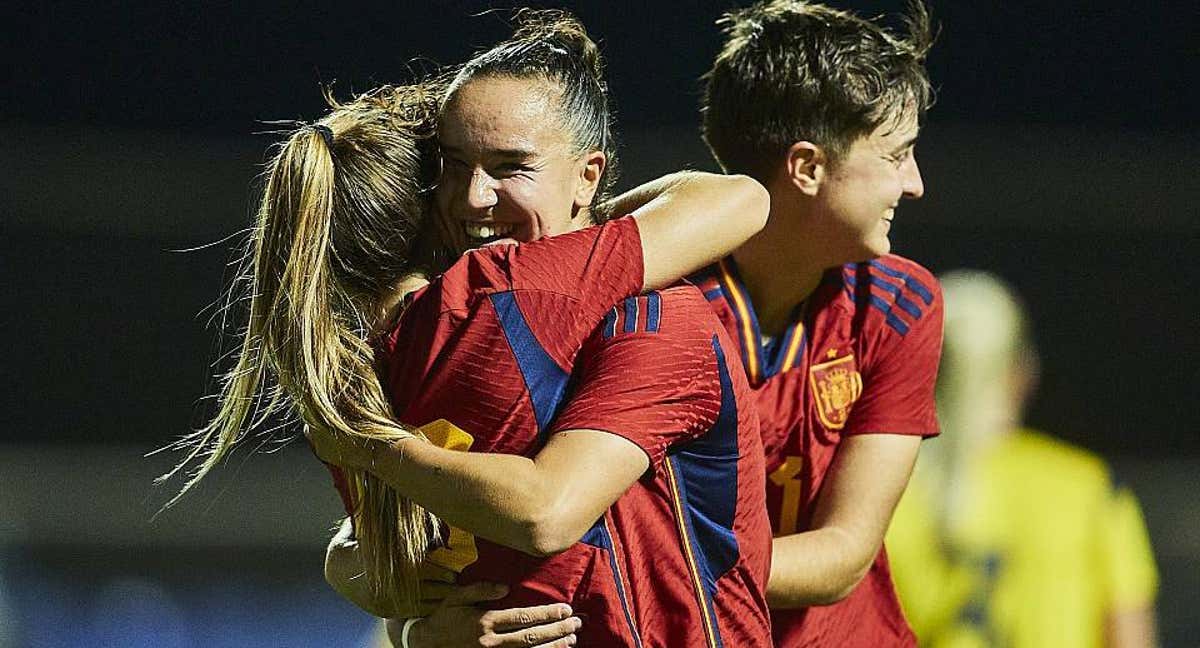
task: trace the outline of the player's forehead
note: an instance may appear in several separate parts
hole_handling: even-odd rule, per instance
[[[911,103],[902,107],[897,107],[888,112],[879,123],[868,135],[863,138],[873,148],[889,152],[912,145],[916,140],[920,132],[921,127],[917,110]]]
[[[444,150],[452,154],[512,157],[533,157],[556,152],[567,140],[558,117],[558,90],[550,83],[537,79],[523,79],[505,76],[480,78],[468,81],[455,90],[446,104],[439,121],[439,140]]]

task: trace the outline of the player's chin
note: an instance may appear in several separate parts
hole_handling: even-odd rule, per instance
[[[868,238],[864,243],[865,250],[869,258],[876,258],[890,253],[891,249],[891,243],[885,228],[880,231],[878,231]]]

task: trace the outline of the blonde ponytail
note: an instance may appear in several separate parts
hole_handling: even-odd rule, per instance
[[[245,435],[277,413],[297,414],[316,432],[386,442],[414,438],[414,433],[392,420],[390,404],[377,377],[369,326],[387,290],[413,268],[411,244],[423,224],[429,167],[421,146],[430,136],[436,93],[417,87],[380,89],[336,109],[318,125],[301,127],[290,135],[268,167],[263,198],[251,236],[250,270],[244,280],[250,314],[234,369],[221,378],[218,412],[208,424],[175,445],[189,449],[184,461],[166,479],[199,458],[200,464],[170,505],[212,470]],[[366,566],[366,576],[381,600],[419,600],[417,566],[438,533],[439,523],[433,516],[365,471],[345,471],[355,501],[354,524]]]

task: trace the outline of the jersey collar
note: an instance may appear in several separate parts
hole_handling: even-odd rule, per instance
[[[746,370],[752,384],[758,384],[775,375],[786,372],[798,365],[807,340],[804,322],[807,300],[795,306],[788,326],[782,334],[764,345],[756,314],[734,259],[730,256],[719,261],[713,269],[721,291],[732,310],[736,323]]]

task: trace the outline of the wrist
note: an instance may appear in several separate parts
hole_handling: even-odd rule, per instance
[[[421,623],[425,617],[413,617],[405,620],[402,626],[400,634],[400,642],[398,648],[412,648],[423,645],[425,637],[421,634],[425,624]]]

